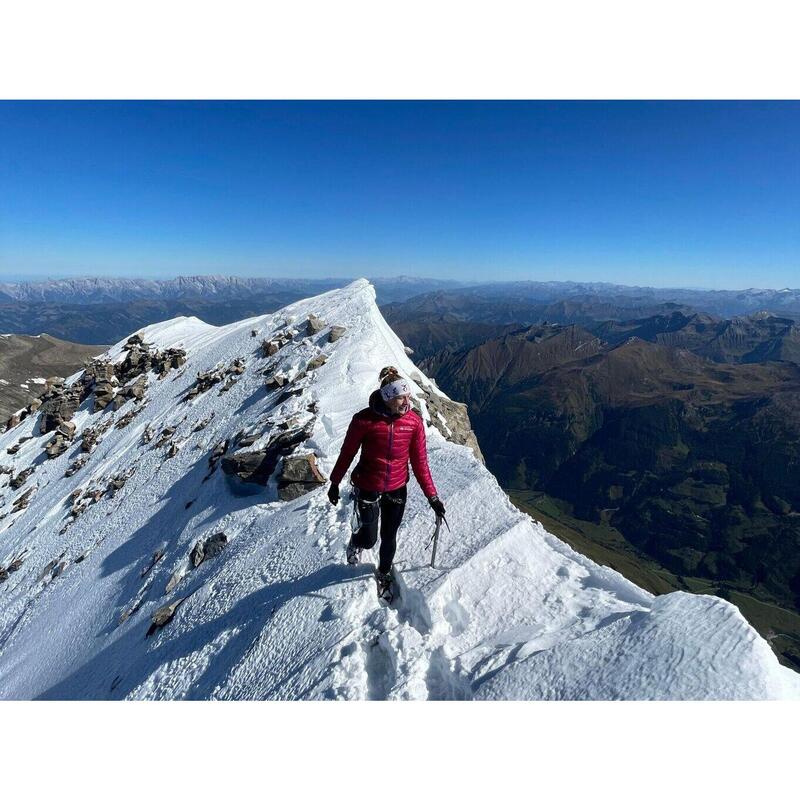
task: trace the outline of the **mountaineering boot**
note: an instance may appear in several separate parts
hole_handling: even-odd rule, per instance
[[[375,576],[377,587],[378,598],[384,601],[388,604],[392,604],[395,594],[395,585],[394,578],[391,572],[387,573],[382,573],[376,569]]]
[[[354,545],[351,537],[351,539],[346,548],[346,560],[349,565],[359,565],[362,549]]]

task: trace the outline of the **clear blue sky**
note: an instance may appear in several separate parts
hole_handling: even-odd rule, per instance
[[[203,273],[310,276],[417,275],[474,279],[574,279],[662,286],[763,287],[800,286],[800,103],[546,102],[319,102],[115,102],[4,103],[0,104],[0,275],[6,279],[90,274],[153,277]]]

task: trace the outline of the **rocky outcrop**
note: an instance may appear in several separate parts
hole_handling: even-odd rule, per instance
[[[468,446],[481,463],[485,463],[484,458],[470,423],[466,404],[456,402],[426,389],[419,374],[415,372],[410,377],[419,385],[423,392],[425,401],[430,417],[430,423],[447,439],[457,444]]]
[[[84,396],[83,387],[79,383],[67,387],[63,386],[63,380],[58,378],[59,382],[52,385],[41,398],[42,402],[40,409],[40,420],[39,425],[41,433],[48,433],[55,430],[63,423],[71,420],[78,408]]]
[[[263,448],[248,450],[239,450],[224,456],[222,460],[222,468],[225,474],[234,476],[245,482],[266,485],[274,471],[280,458],[291,454],[298,445],[310,437],[314,422],[313,419],[304,426],[274,434]]]

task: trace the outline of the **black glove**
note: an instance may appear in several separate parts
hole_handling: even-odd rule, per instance
[[[445,508],[443,504],[436,494],[433,496],[428,498],[428,501],[431,507],[435,512],[437,516],[445,516]]]
[[[339,484],[331,484],[327,494],[328,498],[333,505],[337,505],[339,500]]]

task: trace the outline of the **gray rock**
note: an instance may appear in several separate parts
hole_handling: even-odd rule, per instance
[[[327,358],[326,354],[320,353],[308,362],[306,369],[310,371],[319,367],[326,363]]]
[[[35,471],[35,466],[31,466],[18,473],[10,479],[9,484],[12,489],[17,489],[21,487]]]
[[[320,332],[326,327],[326,323],[324,321],[313,314],[309,314],[306,325],[306,335],[313,335]]]
[[[65,472],[65,477],[69,477],[73,475],[85,465],[89,458],[88,454],[84,453],[73,460],[72,462]]]
[[[220,554],[227,545],[229,541],[225,533],[220,532],[211,536],[205,540],[204,547],[205,557],[206,559],[215,557]]]
[[[31,497],[35,491],[35,487],[31,487],[15,500],[12,506],[12,514],[28,507]]]
[[[314,420],[309,424],[303,427],[279,433],[271,438],[265,447],[255,450],[239,450],[231,454],[227,454],[222,460],[222,467],[224,472],[229,475],[234,475],[243,481],[265,485],[274,471],[281,456],[287,456],[303,441],[310,437]]]
[[[66,438],[71,440],[74,436],[76,430],[76,426],[74,422],[68,421],[62,421],[58,426],[56,430],[58,434]]]
[[[327,482],[326,478],[321,474],[317,466],[316,456],[311,454],[287,457],[283,458],[282,471],[278,485],[278,497],[282,500],[292,500],[317,488]]]
[[[174,434],[176,430],[176,426],[166,426],[161,432],[158,439],[153,447],[159,448],[163,446],[171,439]]]
[[[261,343],[262,356],[268,357],[273,355],[278,352],[278,351],[282,345],[281,341],[276,339],[272,340],[266,340]]]
[[[204,560],[206,556],[203,541],[197,541],[195,544],[190,553],[189,558],[191,564],[193,568],[197,568]]]
[[[174,590],[184,577],[184,568],[180,565],[172,574],[165,588],[165,594],[169,594]]]
[[[59,434],[56,434],[47,445],[45,449],[47,456],[51,459],[62,455],[70,447],[70,441],[65,437]]]
[[[335,325],[331,327],[328,337],[328,341],[332,343],[335,342],[343,336],[346,331],[346,327]]]
[[[151,636],[158,629],[169,623],[172,620],[177,609],[187,598],[184,597],[161,607],[154,612],[152,616],[152,623],[146,635]]]

